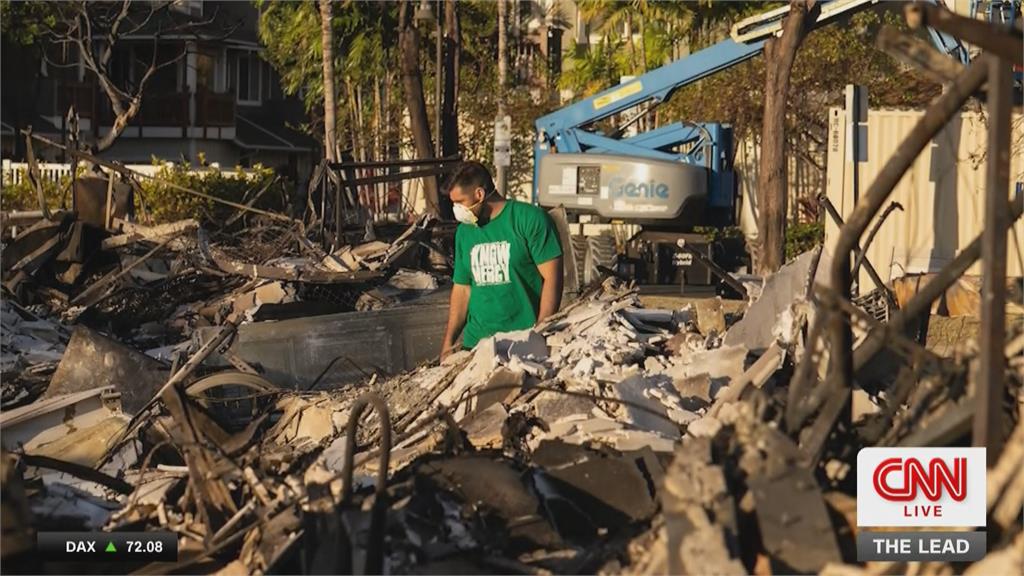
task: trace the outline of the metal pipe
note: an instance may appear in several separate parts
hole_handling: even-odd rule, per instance
[[[352,168],[378,168],[405,167],[451,163],[459,162],[463,159],[461,154],[448,156],[439,158],[400,160],[369,161],[363,162],[337,162],[327,163],[327,166],[333,170]]]
[[[897,209],[903,212],[903,207],[899,202],[893,201],[883,212],[867,235],[859,254],[856,254],[856,259],[854,262],[851,274],[852,278],[857,279],[859,268],[866,259],[866,254],[875,237],[883,224],[891,213]]]
[[[904,174],[920,153],[975,91],[984,83],[988,75],[990,56],[985,56],[971,65],[928,110],[911,131],[868,189],[861,204],[855,207],[846,224],[840,231],[834,251],[834,258],[830,272],[830,280],[839,297],[849,300],[852,277],[850,263],[850,253],[861,235]],[[852,358],[850,354],[852,335],[844,314],[840,313],[834,317],[831,331],[833,343],[833,370],[838,381],[848,388],[852,369]]]
[[[897,311],[886,325],[870,332],[854,354],[854,370],[858,371],[873,359],[884,347],[891,334],[901,334],[922,315],[929,311],[932,303],[944,294],[981,256],[983,238],[979,235],[934,277],[922,287],[906,304],[901,310]],[[1009,229],[1024,213],[1024,193],[1018,193],[1009,205],[1007,222],[1003,223],[1003,234],[1007,233]]]
[[[979,358],[976,382],[976,397],[977,407],[973,431],[973,445],[986,447],[988,467],[994,467],[998,461],[1002,446],[1002,403],[1004,394],[1006,359],[1004,351],[1006,327],[1007,230],[1009,226],[1009,207],[1008,196],[1009,182],[1012,81],[1010,64],[1006,61],[990,57],[987,107],[989,118],[989,130],[985,211],[985,227],[982,233],[982,274],[981,329],[979,339]],[[1021,55],[1018,47],[1017,56]]]
[[[924,149],[975,91],[981,87],[988,76],[990,56],[984,56],[971,65],[928,109],[883,168],[869,188],[859,205],[854,208],[846,224],[840,231],[834,250],[834,258],[830,272],[830,283],[839,298],[849,300],[852,275],[850,254],[862,234],[905,173]],[[829,330],[832,343],[830,352],[832,362],[830,378],[845,395],[850,395],[853,370],[852,346],[853,338],[846,313],[838,309],[831,317]]]
[[[863,261],[865,269],[871,279],[877,288],[885,293],[890,302],[895,301],[891,292],[885,284],[871,262],[864,256]],[[827,195],[823,193],[818,198],[820,204],[840,229],[845,223],[835,207],[831,202]],[[860,259],[864,251],[858,245],[854,249],[854,255]]]
[[[343,470],[342,506],[350,502],[353,486],[354,459],[356,447],[356,433],[361,415],[368,406],[372,405],[378,414],[381,446],[373,509],[369,531],[370,536],[367,548],[364,574],[382,574],[383,564],[383,550],[385,510],[383,503],[387,484],[390,456],[392,446],[390,413],[386,403],[380,395],[369,391],[360,396],[355,402],[350,412],[346,432],[346,449]]]

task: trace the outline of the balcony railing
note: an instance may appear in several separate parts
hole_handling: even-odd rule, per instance
[[[160,93],[144,95],[139,112],[133,120],[129,122],[129,126],[152,127],[187,127],[189,123],[189,94],[184,92]]]
[[[71,106],[73,106],[80,118],[94,119],[96,112],[97,93],[95,85],[91,83],[67,82],[59,86],[57,92],[57,116],[64,117]]]
[[[196,122],[198,126],[220,127],[235,126],[235,100],[232,93],[219,94],[205,90],[199,90],[196,94],[196,109],[197,113]]]
[[[128,126],[141,127],[180,127],[184,130],[189,127],[232,127],[235,123],[235,101],[232,93],[219,94],[201,88],[195,95],[195,122],[190,124],[189,104],[192,96],[189,92],[160,92],[144,95],[139,113],[129,122]],[[98,117],[98,125],[108,127],[113,124],[114,114],[108,100],[94,83],[64,82],[58,88],[57,109],[53,114],[61,118],[65,116],[69,106],[74,105],[80,118],[94,120]]]

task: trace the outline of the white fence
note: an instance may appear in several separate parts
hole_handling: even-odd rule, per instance
[[[2,160],[2,185],[18,185],[27,178],[28,163],[15,162],[6,159]],[[47,163],[39,162],[38,166],[43,180],[59,183],[62,178],[70,176],[71,172],[70,164],[62,163]],[[157,172],[169,164],[128,164],[124,167],[146,176],[156,176]],[[246,170],[221,170],[214,165],[208,168],[190,170],[191,173],[197,173],[218,172],[228,178],[246,177],[252,173]]]

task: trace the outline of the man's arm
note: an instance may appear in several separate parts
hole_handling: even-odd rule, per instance
[[[442,349],[440,355],[442,360],[454,351],[455,347],[455,343],[462,331],[465,325],[467,317],[468,305],[470,294],[470,286],[463,284],[454,284],[451,292],[449,316]]]
[[[537,323],[558,311],[560,306],[563,288],[563,258],[559,256],[538,265],[538,270],[543,279],[543,283],[538,313]]]

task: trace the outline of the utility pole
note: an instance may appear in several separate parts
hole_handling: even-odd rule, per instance
[[[436,22],[435,63],[435,157],[441,157],[442,151],[442,118],[442,43],[445,3],[443,1],[438,1],[438,6]]]
[[[510,162],[507,153],[503,155],[502,146],[507,146],[508,142],[502,143],[499,126],[503,125],[505,121],[505,104],[507,77],[507,0],[498,0],[498,98],[497,115],[495,123],[495,154],[494,160],[497,179],[496,186],[499,193],[504,196],[507,188],[507,168]]]

